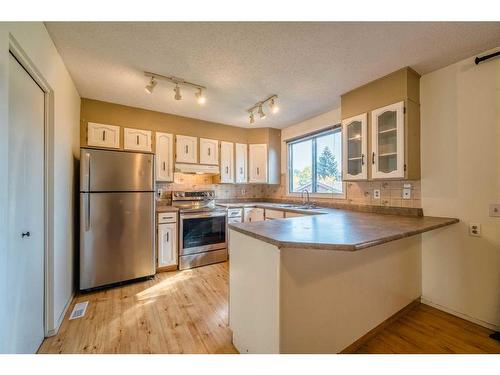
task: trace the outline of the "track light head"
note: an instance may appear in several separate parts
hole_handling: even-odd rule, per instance
[[[151,77],[150,83],[145,87],[145,91],[149,94],[153,94],[152,93],[154,89],[157,84],[157,83],[154,78],[155,77]]]
[[[182,98],[180,91],[180,88],[177,83],[174,89],[175,95],[175,97],[174,95],[175,100],[181,100]]]
[[[279,111],[279,107],[275,101],[275,98],[272,98],[270,101],[270,108],[272,113],[274,114],[278,112]]]
[[[206,102],[206,98],[204,94],[202,89],[200,88],[198,88],[198,92],[196,94],[195,92],[195,97],[196,97],[199,104],[204,104]]]
[[[249,120],[250,124],[253,124],[255,122],[254,115],[253,111],[250,111],[249,114]]]
[[[262,104],[259,104],[258,109],[258,113],[260,118],[263,119],[267,116],[266,115],[263,111]]]

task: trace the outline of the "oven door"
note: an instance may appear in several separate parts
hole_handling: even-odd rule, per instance
[[[225,212],[219,213],[204,213],[180,214],[180,255],[185,255],[227,248],[226,237],[226,222],[227,218]]]

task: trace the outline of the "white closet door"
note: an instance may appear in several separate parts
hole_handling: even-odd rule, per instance
[[[9,243],[6,256],[7,266],[7,274],[1,277],[9,282],[6,295],[1,297],[6,310],[7,328],[4,336],[0,331],[0,351],[15,353],[35,353],[44,338],[44,98],[44,93],[35,82],[14,58],[10,55],[9,68],[9,140],[8,163],[9,225],[8,229]]]

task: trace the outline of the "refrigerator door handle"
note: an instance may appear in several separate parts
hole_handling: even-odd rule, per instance
[[[89,193],[85,193],[84,195],[85,217],[84,219],[85,231],[89,231],[90,229],[90,195]]]
[[[86,190],[90,190],[90,153],[88,152],[85,153],[86,163],[86,170],[84,186],[86,186]]]

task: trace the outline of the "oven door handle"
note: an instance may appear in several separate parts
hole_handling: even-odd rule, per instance
[[[215,217],[221,217],[226,216],[228,215],[224,212],[222,213],[210,213],[182,214],[180,216],[181,219],[202,218]]]

